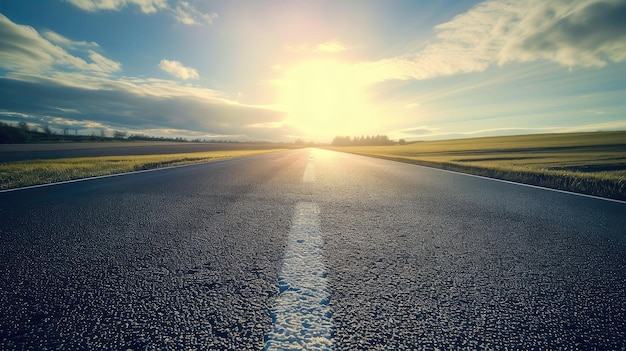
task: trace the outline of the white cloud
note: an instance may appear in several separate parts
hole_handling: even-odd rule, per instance
[[[293,131],[287,127],[279,128],[257,128],[255,124],[264,125],[282,121],[285,117],[283,112],[267,107],[240,104],[221,92],[170,80],[147,78],[122,77],[111,74],[121,69],[121,64],[95,51],[99,46],[95,43],[77,42],[52,32],[40,33],[32,27],[16,24],[0,13],[0,71],[0,116],[22,119],[27,117],[56,128],[65,128],[71,124],[85,128],[98,123],[102,129],[145,130],[179,129],[182,124],[188,130],[195,130],[206,135],[213,134],[233,138],[276,140]],[[183,66],[180,62],[164,60],[160,64],[173,74],[184,79],[198,79],[198,73],[192,68]],[[78,53],[81,57],[68,53],[68,48]]]
[[[74,41],[63,36],[55,32],[49,30],[45,30],[41,32],[42,36],[46,38],[49,41],[64,48],[69,49],[92,48],[98,48],[99,46],[96,42],[78,41]]]
[[[210,25],[218,18],[218,14],[214,12],[208,13],[204,13],[195,8],[189,1],[176,1],[174,6],[170,6],[167,0],[67,0],[68,2],[81,9],[89,12],[93,12],[106,10],[111,11],[119,11],[126,7],[133,5],[139,7],[144,14],[152,14],[161,11],[169,11],[177,21],[186,25],[199,25],[206,24]]]
[[[365,62],[355,66],[368,81],[379,81],[391,79],[422,79],[462,73],[483,71],[492,65],[503,65],[510,62],[525,62],[548,60],[566,67],[601,67],[609,63],[626,61],[626,26],[622,23],[626,15],[626,3],[618,0],[582,0],[578,1],[560,0],[547,1],[539,0],[523,0],[495,1],[491,0],[479,4],[470,10],[435,28],[438,33],[433,41],[417,52],[375,62]]]
[[[199,76],[197,72],[194,68],[184,66],[181,62],[173,60],[172,61],[164,59],[160,61],[159,67],[164,71],[176,77],[180,78],[184,80],[191,79],[199,79]]]
[[[435,128],[427,126],[416,126],[418,127],[413,127],[399,130],[391,132],[395,135],[402,135],[403,137],[410,136],[417,136],[432,135],[436,133],[439,128]]]
[[[16,24],[0,13],[0,33],[4,33],[0,36],[0,66],[9,70],[16,70],[29,69],[33,71],[39,71],[52,65],[56,58],[67,56],[67,53],[59,47],[42,38],[34,28]]]
[[[101,124],[109,129],[138,130],[152,129],[156,130],[184,128],[202,133],[221,135],[227,138],[277,140],[290,132],[288,125],[281,128],[259,128],[260,125],[269,125],[282,121],[285,117],[283,112],[264,107],[240,104],[219,91],[188,85],[181,85],[171,80],[116,77],[91,76],[79,73],[56,72],[45,76],[20,74],[12,74],[8,77],[0,77],[0,116],[18,113],[31,116],[59,128],[69,125],[54,118],[60,117],[84,122],[89,121]],[[33,103],[33,101],[45,101],[45,103]]]
[[[626,60],[626,27],[623,22],[626,17],[626,2],[613,0],[601,1],[564,2],[559,6],[550,6],[551,2],[539,2],[535,12],[523,19],[522,27],[526,29],[514,40],[507,42],[499,56],[499,63],[503,64],[509,61],[533,61],[539,59],[545,59],[553,61],[567,67],[601,67],[610,62],[621,62]]]
[[[93,66],[94,65],[101,71],[107,73],[112,73],[118,71],[120,71],[121,67],[121,63],[107,58],[103,56],[92,50],[89,51],[89,56],[93,62]]]
[[[39,73],[47,72],[58,68],[71,70],[86,71],[97,74],[107,74],[121,70],[121,63],[108,59],[90,49],[86,54],[92,62],[88,62],[83,58],[71,54],[59,45],[70,47],[76,49],[83,49],[80,47],[98,47],[97,43],[75,42],[53,32],[45,32],[45,36],[53,39],[55,43],[47,40],[32,27],[16,24],[0,13],[0,30],[3,34],[0,38],[0,67],[16,72]]]
[[[165,9],[168,7],[167,0],[67,0],[67,1],[83,10],[91,12],[102,10],[109,10],[118,11],[125,7],[132,5],[138,6],[143,13],[149,14],[157,12],[159,10]]]
[[[284,122],[280,121],[276,121],[278,122],[270,122],[254,123],[246,126],[246,127],[251,128],[257,128],[276,129],[281,128],[285,127],[285,126]]]
[[[317,45],[315,49],[316,52],[325,52],[332,53],[347,50],[347,47],[340,42],[339,40],[335,39],[334,39],[327,42],[323,43]]]
[[[301,53],[334,53],[344,51],[348,49],[343,43],[336,39],[331,40],[323,43],[318,44],[314,46],[308,44],[290,45],[285,45],[285,50],[292,52]]]
[[[195,8],[189,3],[184,1],[179,1],[174,9],[173,9],[176,20],[184,24],[189,25],[199,25],[205,23],[209,25],[213,23],[214,20],[218,18],[217,13],[213,12],[209,14],[202,13]]]

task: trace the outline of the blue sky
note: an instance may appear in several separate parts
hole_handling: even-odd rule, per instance
[[[216,139],[291,141],[299,138],[312,141],[330,141],[334,136],[385,134],[395,139],[420,140],[496,135],[626,129],[626,1],[606,0],[409,1],[197,0],[24,0],[0,2],[0,120],[13,123],[25,121],[34,126],[77,129],[80,134],[121,131],[159,136]]]

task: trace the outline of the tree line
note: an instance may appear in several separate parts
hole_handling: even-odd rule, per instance
[[[114,131],[112,136],[107,136],[104,130],[101,130],[99,134],[93,133],[90,135],[78,135],[78,129],[64,128],[59,132],[45,125],[43,127],[29,126],[26,122],[22,121],[16,125],[0,122],[0,144],[60,142],[77,142],[100,141],[127,140],[166,141],[186,142],[189,141],[181,137],[174,138],[162,137],[156,137],[138,134],[127,135],[127,132],[121,131]]]
[[[39,132],[39,129],[34,127],[32,128],[25,122],[20,122],[15,126],[0,121],[0,144],[15,143],[23,143],[45,141],[53,140],[58,135],[48,126],[44,126]]]
[[[397,143],[385,135],[379,135],[371,136],[366,136],[355,137],[345,136],[336,136],[331,143],[331,145],[336,146],[381,146],[394,145]]]

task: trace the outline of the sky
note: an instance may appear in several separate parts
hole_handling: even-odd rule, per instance
[[[508,0],[496,1],[412,0],[344,0],[9,0],[0,2],[0,121],[69,130],[88,135],[121,131],[131,134],[199,139],[330,142],[334,136],[386,135],[393,139],[426,140],[501,135],[626,129],[626,0]]]

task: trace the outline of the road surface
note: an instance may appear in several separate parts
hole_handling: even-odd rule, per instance
[[[308,349],[365,350],[417,349],[626,349],[626,204],[463,175],[418,166],[315,149],[302,149],[210,163],[17,191],[0,193],[0,349],[118,349],[122,350],[193,349],[273,350],[296,344]]]
[[[207,143],[185,142],[162,142],[127,141],[123,142],[48,143],[38,144],[0,144],[0,163],[30,160],[87,157],[119,156],[132,155],[149,155],[217,151],[276,149],[286,148],[288,145],[261,143]]]

